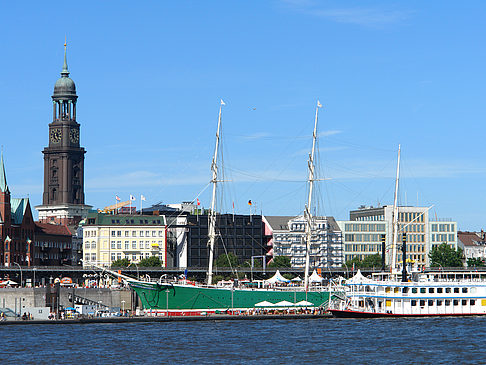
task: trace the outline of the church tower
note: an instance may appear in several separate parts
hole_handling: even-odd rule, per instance
[[[75,83],[69,76],[65,43],[64,62],[60,78],[56,81],[52,97],[53,105],[53,119],[49,126],[49,145],[43,150],[44,158],[44,181],[43,204],[36,207],[39,213],[39,221],[46,222],[73,225],[78,223],[82,218],[86,216],[91,206],[85,205],[84,188],[84,159],[85,149],[80,146],[80,125],[76,119],[76,109],[77,99]]]

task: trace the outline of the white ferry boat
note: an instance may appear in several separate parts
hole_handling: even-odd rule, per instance
[[[403,282],[399,274],[384,273],[376,274],[371,278],[364,277],[359,270],[355,276],[343,283],[345,296],[339,300],[335,300],[329,309],[334,316],[359,318],[388,317],[451,316],[469,316],[486,315],[486,272],[450,271],[433,271],[425,273],[411,273],[411,280]]]

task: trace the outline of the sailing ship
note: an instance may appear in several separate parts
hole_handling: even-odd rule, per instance
[[[360,318],[391,317],[453,316],[467,316],[486,315],[486,273],[455,271],[446,271],[442,270],[425,272],[421,272],[407,264],[406,249],[406,233],[402,232],[402,259],[400,272],[397,261],[397,241],[400,231],[398,221],[398,197],[400,162],[400,145],[398,153],[394,200],[393,219],[393,237],[390,261],[391,272],[374,273],[371,278],[364,277],[359,270],[355,276],[341,284],[341,291],[344,295],[331,302],[329,310],[335,317]]]
[[[182,315],[208,313],[244,311],[255,309],[268,309],[327,308],[330,298],[330,293],[327,287],[309,285],[309,256],[313,226],[313,218],[311,212],[312,194],[315,177],[314,161],[317,135],[318,113],[321,104],[317,102],[313,134],[313,143],[308,163],[309,169],[309,193],[304,215],[307,221],[306,234],[306,248],[305,277],[303,286],[286,286],[255,288],[251,287],[241,287],[233,285],[229,287],[220,287],[213,285],[213,271],[214,247],[217,236],[215,200],[218,181],[218,169],[217,162],[220,139],[222,106],[224,105],[222,99],[219,110],[215,149],[211,165],[212,175],[212,197],[209,218],[208,244],[209,252],[209,264],[206,284],[190,283],[186,281],[172,282],[159,281],[155,282],[135,280],[127,277],[123,277],[131,288],[137,293],[145,310],[156,311],[166,315]]]

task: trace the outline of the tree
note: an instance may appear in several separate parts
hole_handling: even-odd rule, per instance
[[[230,252],[230,253],[221,255],[214,261],[214,265],[217,267],[237,267],[239,262],[238,257],[234,254]]]
[[[463,252],[461,248],[459,248],[456,250],[447,244],[443,242],[441,245],[433,247],[429,254],[429,258],[431,262],[430,267],[436,267],[440,266],[443,267],[463,267]]]
[[[290,268],[291,266],[291,261],[290,257],[286,256],[275,256],[268,266],[270,267],[277,268]]]
[[[354,266],[356,268],[381,268],[382,264],[382,259],[380,254],[375,254],[371,255],[367,255],[363,260],[360,260],[358,256],[355,257],[351,260],[347,261],[345,265],[343,265],[349,269],[350,269]]]
[[[467,261],[467,266],[470,267],[483,267],[485,266],[485,262],[480,258],[468,258]]]
[[[152,256],[148,258],[146,258],[141,260],[138,264],[139,267],[158,267],[162,266],[162,262],[160,260],[158,256]]]
[[[120,267],[128,267],[130,264],[130,260],[126,258],[122,258],[124,259],[119,259],[112,262],[111,267],[113,268]]]

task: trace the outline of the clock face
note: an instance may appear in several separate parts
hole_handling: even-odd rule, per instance
[[[53,143],[59,143],[61,139],[62,133],[61,135],[61,130],[58,128],[54,129],[53,128],[50,132],[50,138]]]
[[[71,142],[76,143],[79,141],[79,130],[75,129],[71,129],[70,132],[70,138]]]

